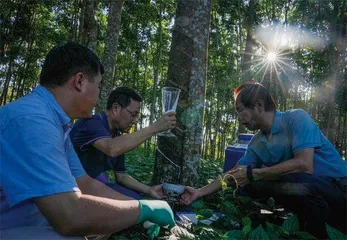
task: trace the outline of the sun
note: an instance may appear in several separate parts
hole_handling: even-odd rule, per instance
[[[266,58],[268,62],[276,62],[277,58],[277,54],[274,52],[269,52],[268,51],[267,56]]]

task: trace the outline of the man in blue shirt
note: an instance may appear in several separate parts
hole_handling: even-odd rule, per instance
[[[318,238],[327,238],[325,224],[327,222],[343,231],[346,226],[346,197],[347,165],[334,147],[319,129],[317,125],[305,111],[300,109],[283,112],[276,111],[276,106],[268,90],[258,83],[252,82],[240,85],[234,92],[235,105],[239,122],[251,130],[260,130],[252,139],[245,154],[238,162],[234,168],[227,173],[233,175],[234,179],[226,175],[229,184],[235,187],[235,179],[243,191],[254,197],[274,197],[276,201],[287,207],[297,214],[302,225],[307,224],[306,230],[313,234]],[[182,197],[184,203],[189,204],[197,198],[214,192],[221,188],[220,180],[215,181],[199,189],[187,187]]]
[[[99,59],[91,50],[79,44],[70,43],[55,47],[47,54],[40,76],[40,85],[35,88],[32,93],[0,108],[0,147],[1,151],[0,186],[0,239],[63,239],[58,234],[66,236],[81,236],[109,234],[147,220],[162,225],[174,225],[173,214],[167,203],[163,201],[132,200],[88,176],[83,169],[70,141],[71,119],[91,117],[93,109],[99,97],[101,79],[101,75],[104,71]]]
[[[174,127],[176,122],[175,113],[170,113],[166,114],[151,125],[133,133],[122,135],[122,133],[128,133],[139,116],[141,97],[132,89],[125,87],[119,87],[112,91],[107,102],[107,110],[90,118],[78,120],[74,125],[70,135],[72,142],[85,170],[88,175],[101,181],[115,190],[134,199],[141,199],[139,192],[145,193],[154,198],[159,199],[163,197],[162,185],[158,185],[151,187],[139,182],[126,173],[124,158],[123,154],[133,149],[137,146],[157,133],[167,130]],[[108,174],[105,172],[112,169],[117,183],[112,183],[108,181]]]

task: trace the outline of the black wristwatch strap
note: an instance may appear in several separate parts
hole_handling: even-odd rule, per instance
[[[249,164],[247,167],[247,177],[249,181],[249,182],[253,182],[254,180],[252,170],[252,168]]]

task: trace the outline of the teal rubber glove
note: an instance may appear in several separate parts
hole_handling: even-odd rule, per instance
[[[170,228],[176,225],[174,220],[174,216],[172,211],[170,207],[166,201],[156,200],[139,200],[140,208],[140,215],[139,219],[137,223],[148,221],[155,223],[161,226],[165,226],[169,224]]]

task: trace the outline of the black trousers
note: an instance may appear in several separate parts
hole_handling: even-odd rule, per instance
[[[264,181],[266,180],[255,181],[241,189],[241,192],[253,198],[263,198],[274,197],[275,201],[284,207],[294,212],[298,216],[302,230],[307,231],[319,239],[326,239],[327,235],[325,222],[333,227],[345,233],[347,232],[346,226],[347,202],[347,193],[343,192],[343,186],[339,186],[339,182],[343,184],[343,181],[339,181],[326,177],[318,177],[305,173],[292,173],[286,175],[275,181]]]

